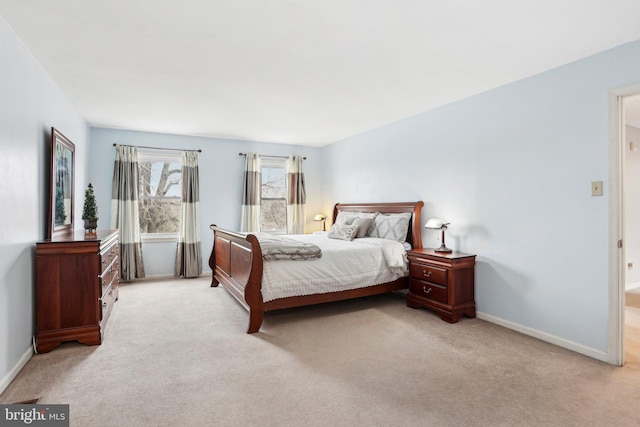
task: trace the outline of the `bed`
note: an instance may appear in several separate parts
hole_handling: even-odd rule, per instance
[[[213,248],[208,262],[213,274],[211,286],[216,287],[221,284],[249,313],[249,324],[247,333],[258,332],[262,324],[265,312],[269,311],[362,297],[390,292],[408,288],[407,274],[382,283],[370,284],[364,279],[353,288],[335,291],[322,290],[317,293],[302,295],[263,298],[263,277],[265,273],[272,276],[289,263],[309,263],[313,261],[265,261],[258,234],[233,232],[211,224],[214,235]],[[343,218],[347,215],[358,213],[400,214],[408,214],[409,224],[405,241],[405,249],[411,248],[416,249],[422,248],[421,225],[420,215],[424,202],[386,203],[336,204],[333,211],[333,220],[335,224],[340,212]],[[313,242],[319,241],[313,236],[304,238]],[[323,281],[329,283],[333,281],[329,278]],[[369,239],[378,245],[377,239]],[[354,239],[364,241],[368,239]]]

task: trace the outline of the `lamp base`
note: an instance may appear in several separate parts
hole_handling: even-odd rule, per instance
[[[435,252],[446,253],[450,253],[453,251],[442,244],[439,248],[434,249]]]

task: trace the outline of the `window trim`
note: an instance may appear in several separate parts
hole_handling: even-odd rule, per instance
[[[167,242],[178,242],[179,232],[174,233],[141,233],[141,238],[142,242],[154,243]]]

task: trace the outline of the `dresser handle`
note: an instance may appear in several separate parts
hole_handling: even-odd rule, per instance
[[[107,307],[107,303],[105,302],[104,301],[102,305],[103,309],[106,309]]]
[[[432,271],[429,271],[427,272],[423,270],[423,276],[426,277],[430,277],[430,276],[432,273]]]
[[[432,291],[432,288],[428,288],[428,290],[424,285],[423,288],[424,293],[428,294],[429,293]]]

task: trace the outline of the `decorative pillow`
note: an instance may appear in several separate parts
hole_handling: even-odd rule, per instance
[[[350,241],[354,239],[356,235],[358,230],[358,226],[354,225],[342,225],[334,224],[331,228],[328,235],[329,238],[344,240]]]
[[[352,223],[352,225],[354,225],[358,227],[357,235],[354,237],[358,238],[362,238],[367,237],[367,234],[370,227],[373,222],[373,218],[367,218],[359,217],[355,219],[354,219]]]
[[[351,225],[354,220],[359,217],[359,212],[355,212],[339,211],[334,224],[339,225]]]
[[[376,213],[366,213],[362,215],[361,216],[361,217],[366,218],[370,218],[371,220],[371,222],[366,233],[366,236],[369,236],[373,229],[374,223],[375,218],[381,213],[377,212],[374,212]]]
[[[397,214],[380,214],[375,217],[370,231],[368,235],[374,237],[397,241],[401,243],[405,242],[412,213],[399,213]]]
[[[342,211],[338,211],[338,214],[336,218],[335,224],[342,225],[351,225],[356,218],[368,218],[373,219],[380,213],[376,212],[360,212]]]

